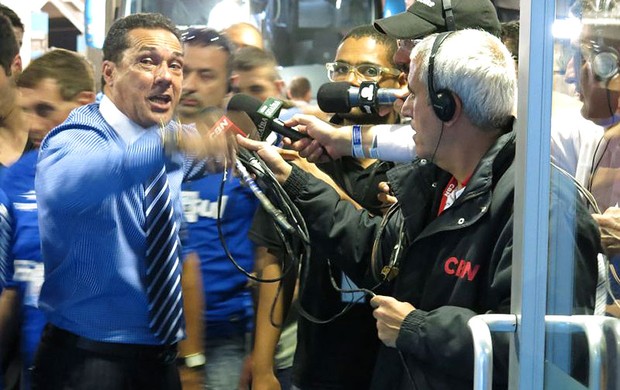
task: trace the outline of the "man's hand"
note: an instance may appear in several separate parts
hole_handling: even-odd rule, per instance
[[[293,118],[286,122],[286,126],[295,126],[298,131],[308,134],[311,138],[304,138],[290,144],[294,150],[298,151],[301,157],[307,158],[309,162],[318,163],[326,162],[332,159],[337,159],[351,154],[351,129],[346,127],[342,128],[336,127],[313,116],[309,115],[297,114]]]
[[[602,245],[607,255],[611,257],[620,254],[620,207],[610,207],[602,214],[593,214],[592,216],[599,225],[601,236]]]
[[[240,146],[252,151],[256,151],[270,169],[274,174],[279,183],[283,183],[287,180],[291,173],[292,169],[291,165],[286,162],[280,153],[283,150],[264,142],[256,141],[237,135],[237,141]]]
[[[200,160],[205,160],[207,164],[209,172],[220,172],[234,165],[236,157],[236,144],[234,132],[216,125],[218,122],[210,115],[206,115],[195,123],[179,125],[179,129],[176,132],[176,136],[173,141],[167,143],[176,142],[177,148],[185,153],[194,157]]]
[[[189,368],[182,365],[179,368],[179,373],[183,390],[202,390],[205,388],[206,380],[206,375],[204,366],[199,367],[195,368]]]
[[[387,347],[396,347],[396,342],[402,323],[407,315],[416,309],[409,302],[402,302],[388,296],[383,296],[377,295],[371,299],[370,304],[374,308],[373,315],[377,322],[378,337]]]
[[[391,206],[397,202],[397,198],[393,194],[390,187],[388,182],[380,182],[378,185],[379,193],[377,194],[377,198],[382,204],[382,208],[386,210]]]
[[[253,374],[252,381],[252,390],[281,390],[281,386],[277,378],[274,373],[266,373],[262,375]]]
[[[239,381],[238,390],[247,390],[251,389],[252,377],[252,366],[253,364],[252,359],[252,355],[248,354],[244,359],[243,363],[240,377]]]

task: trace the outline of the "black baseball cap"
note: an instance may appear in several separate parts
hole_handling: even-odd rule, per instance
[[[380,32],[398,39],[413,39],[422,38],[433,33],[448,31],[446,23],[442,0],[417,0],[404,12],[385,18],[379,19],[374,22],[374,27]],[[484,30],[496,36],[500,36],[501,26],[495,8],[490,0],[451,0],[451,6],[456,30],[471,28]]]

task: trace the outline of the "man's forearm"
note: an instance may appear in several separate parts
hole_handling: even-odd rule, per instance
[[[183,268],[182,287],[183,291],[187,338],[179,343],[179,357],[189,356],[204,352],[204,334],[205,330],[203,318],[204,304],[204,295],[202,287],[202,282],[200,270],[200,262],[195,252],[188,254],[184,262]]]
[[[386,161],[401,162],[407,162],[411,161],[416,157],[415,144],[413,139],[414,131],[410,125],[397,124],[399,125],[365,125],[345,126],[339,129],[338,136],[347,142],[338,141],[335,145],[341,155],[348,155],[359,158],[372,158]]]

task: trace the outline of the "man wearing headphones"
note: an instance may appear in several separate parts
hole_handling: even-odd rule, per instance
[[[581,110],[582,117],[599,126],[578,127],[572,122],[572,126],[564,126],[551,133],[552,160],[575,177],[578,182],[591,192],[596,202],[596,207],[592,207],[593,216],[600,226],[603,248],[616,271],[620,265],[620,210],[620,191],[617,178],[620,162],[620,71],[620,57],[618,53],[620,49],[620,27],[618,23],[620,12],[614,8],[614,3],[596,3],[586,0],[576,2],[572,10],[576,15],[582,17],[582,28],[575,57],[570,61],[575,67],[572,81],[577,81],[580,99],[583,103]],[[611,290],[615,298],[609,301],[606,309],[608,314],[620,318],[620,285],[615,278],[617,272],[613,272],[611,280]]]
[[[321,245],[360,287],[373,288],[373,269],[397,271],[395,278],[383,282],[387,296],[374,295],[370,302],[374,309],[379,337],[383,342],[374,371],[371,389],[472,389],[473,350],[467,321],[475,315],[485,313],[510,313],[513,223],[515,134],[512,130],[516,77],[513,58],[499,39],[485,32],[474,30],[463,30],[426,37],[413,48],[408,79],[409,94],[401,112],[412,119],[419,159],[410,164],[400,165],[387,173],[399,205],[386,219],[374,217],[340,200],[332,190],[284,161],[273,147],[238,137],[238,144],[256,150],[269,165],[305,218],[313,245]],[[564,314],[591,313],[596,285],[596,256],[599,248],[596,226],[583,205],[567,195],[572,184],[563,177],[558,177],[552,192],[551,240],[567,239],[573,253],[572,260],[563,258],[562,266],[575,276],[571,307]],[[498,334],[494,339],[496,385],[506,387],[509,335]],[[567,214],[567,210],[576,210],[577,216]]]
[[[495,8],[490,0],[438,0],[434,1],[416,1],[404,12],[375,21],[374,27],[380,32],[398,40],[398,49],[394,55],[394,63],[407,74],[409,67],[409,58],[412,48],[423,38],[433,33],[459,30],[467,28],[481,29],[496,36],[500,36],[501,28]],[[295,142],[293,147],[312,162],[324,162],[346,156],[377,158],[386,161],[405,162],[412,161],[416,156],[415,144],[412,140],[412,129],[406,125],[365,125],[358,129],[351,126],[335,127],[311,116],[298,115],[295,122],[286,123],[292,126],[302,123],[308,133],[316,142],[311,139],[305,139]],[[403,102],[399,98],[394,105],[394,109],[398,111]],[[352,142],[354,138],[360,140],[359,145],[353,147]],[[353,131],[359,131],[359,137],[353,135]],[[407,95],[403,91],[403,98]]]

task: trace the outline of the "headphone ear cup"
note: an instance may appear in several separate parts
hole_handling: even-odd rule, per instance
[[[591,62],[591,66],[594,73],[596,77],[600,80],[604,81],[608,81],[618,73],[618,58],[617,54],[609,51],[603,51],[596,54]]]
[[[432,105],[435,113],[439,119],[443,122],[447,122],[451,120],[455,113],[456,105],[454,98],[452,94],[449,90],[444,89],[437,91],[432,100]]]

